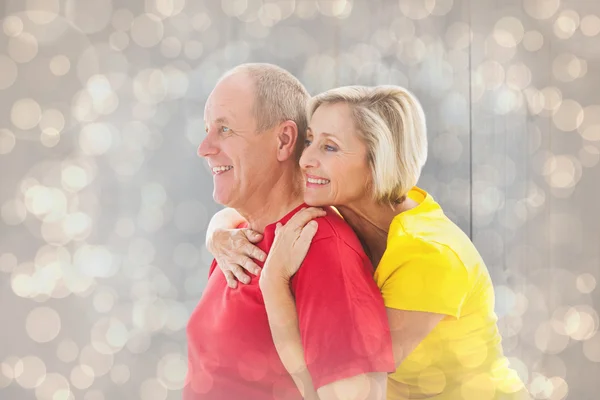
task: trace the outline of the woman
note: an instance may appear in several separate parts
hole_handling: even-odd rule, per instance
[[[396,371],[388,377],[387,399],[513,399],[527,396],[522,383],[503,355],[494,307],[493,286],[485,264],[467,236],[445,216],[441,208],[429,194],[415,186],[427,157],[427,145],[425,121],[421,106],[411,94],[399,87],[381,86],[377,87],[343,87],[328,91],[313,98],[309,106],[310,123],[305,150],[300,161],[306,179],[305,202],[311,206],[333,205],[356,232],[375,268],[374,278],[380,289],[385,303],[392,336]],[[248,255],[258,256],[255,249],[243,250],[257,237],[256,233],[215,228],[234,228],[240,221],[240,217],[227,209],[212,219],[207,243],[229,280],[245,278],[241,267],[254,272],[255,266]],[[309,218],[299,217],[278,229],[276,239],[261,274],[276,275],[289,279],[300,266],[308,245],[306,241],[298,241]],[[279,355],[288,358],[286,365],[293,364],[289,354]],[[297,352],[295,364],[304,362]]]

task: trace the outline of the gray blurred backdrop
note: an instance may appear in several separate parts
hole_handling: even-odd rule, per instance
[[[406,86],[421,98],[429,122],[430,154],[420,185],[434,195],[450,216],[473,238],[493,276],[505,350],[536,399],[597,399],[600,386],[600,337],[599,328],[600,225],[600,1],[553,0],[86,0],[3,0],[0,4],[0,336],[0,400],[178,399],[187,369],[185,323],[203,291],[211,258],[203,244],[208,219],[220,207],[212,201],[212,177],[195,150],[204,136],[203,105],[219,74],[241,62],[269,62],[281,65],[300,78],[312,94],[346,84],[394,84]]]

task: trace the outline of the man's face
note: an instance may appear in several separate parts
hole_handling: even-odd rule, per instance
[[[221,80],[208,98],[205,108],[204,117],[207,135],[198,148],[198,154],[207,160],[213,174],[214,188],[213,197],[216,202],[225,206],[240,209],[253,195],[263,196],[266,175],[276,162],[277,142],[269,132],[258,133],[256,118],[253,111],[255,95],[253,81],[244,73],[237,73]]]

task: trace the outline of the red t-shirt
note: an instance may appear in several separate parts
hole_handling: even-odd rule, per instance
[[[316,389],[342,379],[369,372],[394,372],[394,364],[389,327],[382,297],[372,277],[373,269],[356,236],[347,223],[331,209],[327,209],[327,216],[317,219],[319,227],[303,264],[291,280],[291,287],[295,298],[305,359]],[[234,399],[260,400],[301,399],[301,395],[280,360],[273,342],[262,295],[258,283],[258,277],[251,275],[250,285],[238,284],[236,289],[229,288],[223,275],[213,260],[205,290],[188,323],[188,374],[183,399],[229,400]],[[267,226],[258,246],[267,253],[273,243],[275,223]],[[306,204],[302,204],[279,221],[284,224]]]

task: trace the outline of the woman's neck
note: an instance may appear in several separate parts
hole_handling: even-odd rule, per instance
[[[362,243],[364,249],[372,263],[374,268],[376,268],[384,254],[387,244],[387,240],[390,226],[394,218],[399,214],[415,207],[419,204],[413,200],[406,198],[405,202],[395,205],[383,204],[370,199],[343,206],[335,206],[346,221],[353,229]]]

